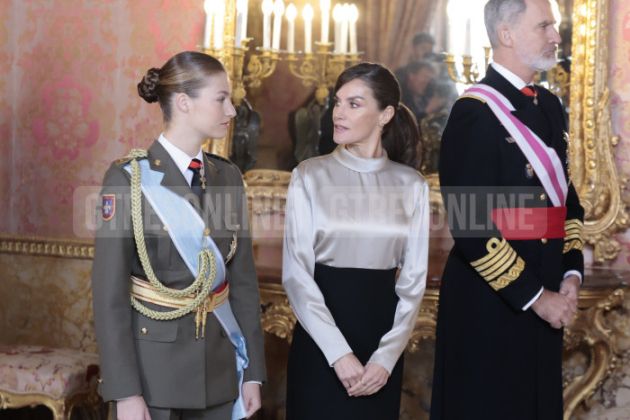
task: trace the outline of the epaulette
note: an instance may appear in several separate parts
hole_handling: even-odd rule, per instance
[[[206,157],[211,158],[213,158],[227,163],[233,165],[235,165],[232,161],[225,157],[216,154],[208,153],[210,152],[205,152]]]
[[[469,99],[474,99],[483,103],[486,103],[486,101],[476,96],[465,94],[467,93],[463,93],[457,100],[457,101],[468,98]]]
[[[127,156],[120,158],[115,161],[115,164],[120,165],[121,165],[125,164],[134,159],[141,159],[148,158],[148,154],[147,150],[143,149],[131,149]]]

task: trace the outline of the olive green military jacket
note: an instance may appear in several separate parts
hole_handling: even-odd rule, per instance
[[[172,321],[159,321],[148,318],[132,308],[130,302],[131,275],[147,279],[138,257],[132,231],[130,203],[130,174],[124,169],[125,159],[112,164],[104,178],[102,193],[104,208],[96,237],[92,279],[95,326],[101,365],[100,391],[105,402],[141,394],[149,406],[171,408],[203,408],[235,400],[239,396],[234,347],[214,315],[208,313],[204,339],[195,337],[194,313]],[[213,155],[206,155],[204,164],[207,185],[201,205],[182,174],[164,148],[156,140],[147,151],[151,169],[165,173],[162,185],[187,198],[206,222],[212,237],[225,259],[230,253],[231,244],[238,245],[226,268],[230,304],[246,340],[250,366],[245,371],[244,381],[265,381],[263,337],[260,322],[260,302],[252,251],[252,244],[242,177],[237,167],[228,161]],[[181,289],[191,284],[194,279],[172,242],[167,230],[148,203],[143,199],[144,234],[148,255],[157,278],[167,287]],[[158,307],[146,304],[154,310]]]

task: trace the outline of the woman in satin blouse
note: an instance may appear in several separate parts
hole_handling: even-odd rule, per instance
[[[402,384],[403,352],[413,329],[425,287],[428,261],[429,195],[427,182],[411,167],[401,164],[415,162],[414,149],[419,140],[416,121],[410,111],[400,103],[400,88],[392,72],[379,64],[361,63],[345,70],[337,79],[333,114],[334,140],[338,145],[332,153],[304,161],[293,171],[287,199],[283,259],[283,285],[298,320],[289,353],[287,387],[287,420],[371,420],[398,419]]]

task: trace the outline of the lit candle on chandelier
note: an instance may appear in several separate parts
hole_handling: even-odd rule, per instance
[[[350,54],[358,54],[357,39],[357,33],[356,24],[358,20],[359,14],[358,8],[357,8],[356,4],[351,4],[349,11],[350,33]]]
[[[213,26],[214,10],[214,4],[212,0],[205,0],[204,5],[204,10],[206,14],[206,18],[204,31],[203,46],[206,49],[210,49],[212,45]]]
[[[214,49],[219,50],[223,48],[224,26],[224,22],[225,4],[224,0],[215,0],[214,28]]]
[[[470,18],[466,20],[465,33],[464,55],[465,56],[471,56],[472,46],[471,48],[472,39],[471,24],[471,20]]]
[[[321,20],[321,43],[328,43],[329,35],[329,25],[331,0],[320,0]]]
[[[281,34],[282,18],[284,14],[285,8],[283,0],[276,0],[274,6],[274,11],[273,30],[272,47],[275,51],[280,49],[280,38]]]
[[[312,53],[312,22],[314,14],[313,7],[308,3],[304,8],[302,14],[304,21],[304,25],[305,35],[304,40],[305,44],[304,51],[306,53]]]
[[[333,19],[335,23],[334,46],[334,53],[341,53],[341,23],[343,18],[342,14],[343,14],[342,6],[338,3],[333,9],[332,16],[333,14]]]
[[[263,49],[271,49],[271,15],[274,9],[273,0],[263,0],[262,4],[263,18]]]
[[[341,11],[342,20],[341,18],[340,41],[340,52],[344,54],[348,52],[348,34],[349,26],[350,8],[349,4],[344,3],[341,8],[342,12]]]
[[[247,21],[248,7],[248,0],[237,0],[236,6],[237,14],[236,22],[235,43],[235,47],[241,47],[242,40],[246,38]]]
[[[288,25],[287,42],[287,48],[288,52],[293,53],[295,50],[295,19],[297,15],[297,10],[294,4],[292,3],[287,6],[285,14],[287,21]]]

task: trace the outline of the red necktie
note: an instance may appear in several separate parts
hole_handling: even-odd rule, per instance
[[[191,160],[188,168],[193,172],[193,176],[191,182],[191,187],[193,191],[201,201],[202,189],[201,176],[200,172],[203,165],[201,161],[195,158]]]
[[[521,89],[521,92],[525,95],[529,97],[535,98],[537,97],[537,93],[536,89],[532,86],[531,85],[527,85]]]

